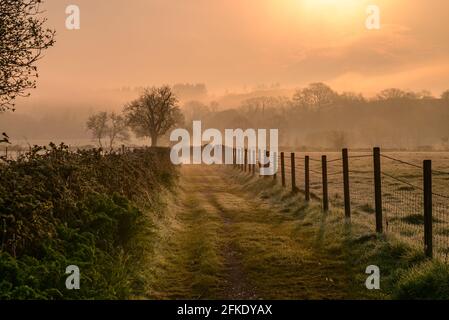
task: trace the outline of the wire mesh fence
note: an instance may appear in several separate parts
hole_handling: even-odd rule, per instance
[[[383,191],[382,196],[383,216],[385,231],[393,233],[408,241],[412,244],[417,246],[422,245],[424,237],[424,211],[422,170],[422,166],[401,160],[388,155],[382,154],[383,165],[382,176],[382,187]]]
[[[376,231],[395,235],[414,246],[425,247],[426,253],[449,261],[449,196],[446,192],[449,188],[449,154],[441,157],[437,167],[429,172],[430,183],[426,189],[424,164],[427,154],[411,153],[405,158],[403,153],[382,153],[378,150],[379,169],[375,165],[375,153],[361,152],[345,153],[341,153],[333,152],[325,155],[318,153],[293,153],[283,152],[276,155],[278,170],[275,179],[277,183],[282,183],[289,189],[307,194],[307,188],[310,193],[310,200],[319,201],[324,210],[327,201],[331,208],[346,209],[333,211],[349,213],[376,227]],[[430,201],[430,205],[426,205],[425,196]],[[328,202],[323,191],[327,189]],[[376,169],[380,175],[376,182]],[[345,170],[344,161],[348,164]],[[345,186],[348,192],[345,197]]]
[[[449,205],[448,198],[445,196],[437,194],[434,194],[433,211],[433,221],[434,243],[435,250],[436,255],[442,257],[447,263],[449,258]]]
[[[330,205],[336,207],[340,207],[344,206],[344,202],[343,173],[342,169],[343,167],[343,158],[334,158],[336,159],[331,159],[327,161],[327,170],[328,186]]]

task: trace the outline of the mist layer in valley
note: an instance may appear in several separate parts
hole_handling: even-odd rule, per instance
[[[279,144],[290,149],[317,150],[337,150],[343,147],[355,149],[370,148],[375,145],[380,145],[386,149],[436,151],[449,149],[449,95],[447,91],[438,98],[426,91],[413,92],[396,89],[387,89],[370,98],[357,93],[347,92],[337,92],[323,83],[314,83],[299,89],[283,88],[277,85],[254,88],[245,92],[229,93],[218,95],[209,93],[205,84],[177,84],[172,87],[184,116],[183,128],[191,128],[193,120],[202,120],[203,129],[216,128],[220,130],[236,128],[279,128]],[[129,101],[136,98],[143,88],[124,87],[116,90],[91,91],[74,98],[56,97],[49,99],[30,98],[19,100],[19,111],[5,113],[0,116],[0,126],[11,138],[12,145],[43,145],[51,142],[62,142],[74,146],[95,146],[95,142],[86,128],[86,122],[89,116],[99,111],[120,112]],[[126,144],[145,145],[150,143],[146,139],[138,139],[132,136]],[[163,145],[169,145],[168,133],[159,142]]]

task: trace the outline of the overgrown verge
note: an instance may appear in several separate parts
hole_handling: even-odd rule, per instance
[[[229,168],[231,174],[245,189],[274,206],[278,207],[280,212],[297,219],[297,232],[305,236],[300,239],[306,241],[305,245],[345,261],[347,273],[351,275],[351,295],[347,298],[358,299],[449,299],[449,265],[436,258],[431,261],[426,259],[421,249],[412,246],[396,238],[391,234],[380,236],[375,233],[373,216],[367,213],[359,212],[353,212],[351,224],[344,220],[344,211],[337,209],[333,209],[326,214],[322,212],[319,202],[315,201],[307,204],[302,193],[293,193],[277,184],[268,178],[256,178],[242,174],[238,171]],[[369,274],[365,273],[366,267],[374,264],[380,268],[380,290],[368,290],[364,284]]]
[[[37,147],[15,160],[0,164],[0,299],[121,299],[139,296],[145,285],[141,274],[146,254],[151,248],[153,216],[161,214],[164,204],[161,194],[175,183],[177,173],[169,159],[167,150],[154,148],[123,153],[112,153],[104,155],[100,150],[90,150],[70,152],[65,145],[51,145],[47,148]],[[80,290],[67,290],[65,284],[65,270],[68,265],[77,265],[80,269],[81,281]]]

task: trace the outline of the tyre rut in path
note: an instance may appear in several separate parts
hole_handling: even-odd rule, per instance
[[[220,176],[213,174],[213,170],[209,170],[213,167],[203,168],[205,170],[194,170],[199,168],[191,167],[193,168],[186,168],[182,171],[191,177],[186,179],[192,187],[186,189],[196,193],[195,198],[198,199],[198,205],[210,211],[215,211],[221,219],[219,234],[221,241],[218,250],[222,258],[223,264],[223,281],[220,286],[220,296],[226,299],[257,299],[256,289],[248,284],[241,260],[241,253],[236,248],[235,238],[231,237],[234,226],[232,216],[226,206],[226,201],[230,196],[225,190],[227,186]],[[235,197],[233,202],[238,204],[239,202],[244,203],[246,202],[244,198]]]
[[[348,282],[347,271],[342,259],[324,255],[304,245],[304,240],[298,232],[298,222],[296,218],[289,216],[262,200],[254,197],[229,176],[228,171],[217,166],[186,166],[181,169],[181,191],[179,195],[179,203],[174,213],[177,229],[173,231],[161,246],[156,260],[163,261],[155,269],[156,289],[151,298],[224,299],[331,299],[348,297]]]
[[[241,259],[241,253],[236,248],[236,244],[231,240],[225,240],[222,251],[226,273],[225,283],[223,291],[224,296],[230,299],[258,299],[256,289],[248,284],[243,267]],[[224,225],[222,230],[225,238],[228,235],[232,234],[233,222],[232,218],[229,215],[226,210],[219,202],[215,194],[210,194],[209,196],[211,202],[218,211],[223,220]]]

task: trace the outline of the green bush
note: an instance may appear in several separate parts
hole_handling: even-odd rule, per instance
[[[106,299],[125,298],[131,295],[140,257],[133,239],[152,222],[144,218],[143,210],[150,210],[153,202],[157,201],[161,190],[170,187],[176,179],[176,171],[170,162],[167,149],[152,149],[138,150],[124,154],[110,153],[103,155],[100,150],[70,152],[65,145],[50,145],[50,149],[38,147],[15,160],[0,165],[0,299]],[[81,269],[81,290],[66,290],[65,285],[65,268],[73,263]]]

